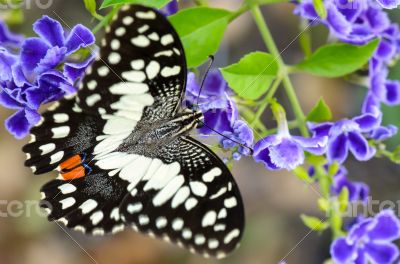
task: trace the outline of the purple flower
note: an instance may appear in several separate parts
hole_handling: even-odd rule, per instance
[[[377,0],[378,3],[384,8],[389,9],[393,9],[399,6],[400,4],[400,0]]]
[[[220,133],[229,132],[233,132],[233,126],[238,117],[238,112],[237,107],[233,100],[229,97],[232,93],[219,71],[214,70],[209,73],[206,79],[200,95],[199,96],[200,87],[197,81],[194,73],[189,73],[188,76],[186,96],[185,100],[188,107],[198,107],[203,113],[205,126],[199,129],[199,132],[203,134],[210,134],[214,132],[211,129],[218,131]]]
[[[10,31],[4,22],[0,20],[0,45],[3,46],[7,46],[14,47],[20,45],[24,38],[23,37],[23,36],[10,32]]]
[[[329,122],[318,124],[313,124],[309,123],[309,127],[315,136],[328,136],[329,138],[327,146],[327,158],[330,164],[336,161],[342,164],[347,158],[349,150],[358,161],[365,161],[371,159],[375,154],[376,150],[369,146],[367,139],[364,137],[363,133],[369,133],[380,126],[381,120],[381,115],[369,113],[350,119],[344,119],[334,123]]]
[[[179,8],[179,5],[177,0],[172,0],[174,1],[169,2],[165,7],[160,10],[165,16],[169,16],[174,14],[178,12]]]
[[[369,189],[368,185],[362,182],[356,182],[348,180],[347,176],[348,172],[346,168],[342,166],[334,177],[333,182],[332,188],[332,192],[338,195],[342,192],[343,188],[347,188],[347,189],[349,193],[349,201],[352,202],[357,201],[361,201],[365,203],[367,203],[369,193]]]
[[[331,244],[331,253],[334,263],[341,264],[365,264],[370,263],[389,264],[394,262],[399,255],[399,250],[393,241],[400,238],[400,221],[391,210],[383,210],[373,218],[362,218],[355,224],[351,228],[347,237],[338,238]]]
[[[291,136],[289,130],[284,109],[277,103],[273,102],[271,107],[278,124],[278,133],[274,135],[270,135],[262,139],[255,144],[253,156],[256,162],[260,162],[267,168],[271,170],[276,170],[283,169],[292,170],[304,163],[305,155],[304,150],[317,155],[321,155],[325,152],[327,140],[327,136],[316,136],[311,138],[307,138],[299,136]]]
[[[233,158],[236,160],[240,159],[242,155],[249,156],[251,153],[250,149],[253,144],[254,138],[253,132],[246,122],[240,120],[236,120],[233,125],[232,132],[225,132],[224,135],[228,138],[221,138],[221,145],[226,149],[231,149],[237,147],[239,148],[234,154]],[[248,147],[248,148],[239,145],[231,140],[232,139]]]
[[[86,68],[92,61],[94,57],[90,56],[82,61],[78,61],[70,56],[82,47],[86,47],[94,43],[94,37],[90,30],[81,25],[77,25],[71,30],[70,34],[65,34],[63,29],[60,23],[46,16],[34,23],[34,31],[40,36],[38,37],[25,39],[21,44],[19,54],[16,49],[11,51],[7,46],[0,47],[0,104],[8,108],[17,110],[16,113],[6,120],[6,127],[15,137],[20,138],[26,136],[30,128],[40,120],[40,116],[38,110],[42,104],[59,99],[65,95],[76,92],[75,84],[83,75]]]
[[[283,169],[292,170],[304,163],[304,150],[320,156],[323,152],[327,139],[326,137],[322,137],[306,138],[298,136],[292,136],[288,134],[278,134],[276,135],[271,135],[264,138],[257,142],[254,147],[254,152],[253,156],[256,162],[260,162],[267,168],[271,170],[276,170]]]

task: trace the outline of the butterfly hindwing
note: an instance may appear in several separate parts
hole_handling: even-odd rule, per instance
[[[185,247],[192,251],[208,256],[222,257],[236,248],[242,235],[244,224],[244,216],[242,200],[237,186],[231,174],[222,161],[202,144],[189,137],[183,137],[175,140],[162,148],[157,157],[150,158],[144,157],[137,157],[134,165],[126,164],[119,175],[127,173],[130,166],[137,169],[122,177],[129,182],[128,190],[130,194],[125,197],[120,207],[121,213],[125,222],[132,225],[136,230],[159,237]]]
[[[41,188],[42,196],[41,207],[45,208],[49,213],[48,218],[53,221],[57,221],[72,229],[86,233],[96,235],[101,235],[109,233],[115,233],[123,230],[125,226],[120,217],[119,210],[119,204],[124,194],[127,184],[115,178],[107,176],[103,171],[99,171],[94,168],[85,177],[72,179],[67,181],[60,179],[53,180],[46,184]]]

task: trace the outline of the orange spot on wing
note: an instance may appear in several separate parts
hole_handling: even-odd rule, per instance
[[[85,176],[85,168],[82,166],[80,166],[68,172],[62,174],[63,179],[66,180],[71,180],[83,177]]]
[[[71,180],[83,177],[85,176],[85,168],[81,165],[82,161],[80,155],[75,155],[61,163],[60,166],[61,171],[68,171],[66,172],[61,174],[65,181],[66,180]]]

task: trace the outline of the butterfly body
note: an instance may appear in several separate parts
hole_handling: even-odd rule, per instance
[[[43,121],[31,131],[32,139],[23,149],[27,156],[25,165],[31,168],[36,175],[55,170],[59,172],[60,176],[41,187],[42,197],[41,205],[49,213],[49,220],[60,222],[71,229],[94,235],[100,235],[119,232],[128,227],[153,237],[158,237],[206,256],[223,257],[237,247],[242,236],[244,225],[243,204],[238,187],[228,169],[218,156],[205,146],[188,135],[189,131],[202,124],[203,113],[180,108],[185,89],[187,72],[183,47],[177,34],[166,18],[155,10],[142,6],[134,5],[123,7],[114,20],[103,39],[99,57],[88,70],[77,95],[62,100],[43,114]]]

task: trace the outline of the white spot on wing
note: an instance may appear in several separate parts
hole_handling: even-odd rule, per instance
[[[87,200],[79,206],[80,210],[81,208],[82,214],[87,214],[94,210],[97,206],[98,204],[95,200],[91,199],[89,199]]]
[[[203,175],[203,178],[202,176],[203,181],[207,182],[211,182],[213,181],[215,177],[220,176],[222,174],[222,170],[219,168],[218,167],[211,169],[211,170]]]
[[[141,19],[155,19],[156,17],[156,15],[154,11],[149,11],[145,12],[141,11],[137,11],[139,12],[136,12],[136,16]]]
[[[161,44],[165,46],[173,43],[174,41],[174,39],[172,35],[170,34],[166,34],[168,35],[164,35],[161,39]]]
[[[202,227],[205,227],[214,225],[216,221],[217,217],[217,213],[214,211],[208,211],[204,216],[202,220]]]
[[[68,183],[58,186],[58,188],[61,192],[63,194],[68,194],[76,191],[78,189],[75,186],[69,183]]]
[[[55,123],[64,123],[68,121],[69,119],[69,118],[68,114],[62,113],[56,113],[58,114],[54,114],[53,117]]]
[[[97,225],[98,224],[103,220],[104,216],[103,212],[101,211],[97,211],[91,215],[90,218],[92,222],[93,225]]]
[[[49,153],[55,150],[56,149],[56,145],[53,143],[50,143],[43,145],[38,148],[41,150],[41,155],[44,155]]]
[[[50,157],[51,159],[50,164],[53,164],[58,162],[63,158],[64,154],[64,152],[62,151],[60,151],[54,154]]]
[[[150,80],[154,78],[159,74],[160,70],[160,65],[159,63],[155,61],[151,61],[146,68],[146,73],[149,80],[150,78]]]
[[[70,132],[70,127],[68,126],[62,126],[60,127],[56,127],[51,129],[51,130],[53,134],[52,138],[56,138],[54,139],[60,138],[64,138],[68,136]]]
[[[131,39],[131,43],[136,46],[139,47],[146,47],[150,45],[150,41],[147,37],[143,35],[140,35],[136,37]]]
[[[179,66],[173,66],[175,67],[170,68],[172,67],[164,67],[161,71],[161,75],[164,77],[168,77],[178,75],[181,71],[181,67]]]
[[[89,107],[94,106],[97,102],[101,100],[101,96],[98,94],[94,94],[89,96],[86,98],[86,103]]]
[[[67,198],[60,201],[60,202],[62,205],[62,210],[64,210],[74,205],[76,201],[73,197],[69,197]]]
[[[175,194],[183,184],[184,182],[184,177],[181,175],[175,177],[162,189],[157,194],[154,198],[153,201],[153,205],[156,206],[160,206],[162,205],[174,196]]]
[[[239,229],[235,229],[233,230],[225,236],[224,241],[225,244],[229,244],[232,240],[240,235],[240,233]]]

